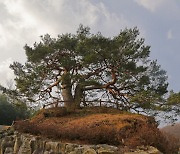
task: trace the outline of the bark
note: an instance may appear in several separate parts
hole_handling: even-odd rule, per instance
[[[76,86],[74,98],[74,106],[76,109],[80,108],[80,104],[82,100],[83,96],[83,88],[80,84]]]
[[[71,91],[71,88],[70,88],[66,86],[64,86],[64,88],[62,90],[62,95],[63,99],[65,102],[65,107],[69,109],[72,107],[74,101],[73,98]]]
[[[65,72],[62,78],[62,95],[63,99],[65,102],[65,104],[64,104],[67,109],[68,110],[72,110],[72,108],[74,101],[72,94],[71,87],[71,80],[68,73],[66,72]]]

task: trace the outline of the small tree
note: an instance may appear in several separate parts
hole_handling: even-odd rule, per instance
[[[56,38],[51,38],[48,34],[41,37],[41,41],[38,43],[35,42],[33,48],[27,45],[24,47],[27,57],[27,61],[24,65],[18,62],[14,62],[10,67],[14,70],[17,92],[23,97],[32,102],[44,102],[57,101],[61,99],[65,100],[65,107],[71,111],[80,107],[80,103],[84,95],[94,93],[105,99],[114,100],[118,103],[118,107],[123,110],[130,110],[139,111],[139,109],[148,110],[162,110],[168,104],[162,100],[164,95],[167,91],[167,85],[168,87],[166,72],[157,65],[157,61],[153,61],[149,59],[150,47],[144,44],[144,39],[138,38],[139,32],[137,28],[123,30],[116,37],[110,38],[104,37],[101,33],[91,34],[89,27],[83,27],[81,24],[76,34],[64,34],[60,35]]]
[[[167,97],[167,102],[168,106],[170,106],[172,107],[168,110],[172,110],[173,108],[174,115],[177,114],[175,115],[180,116],[179,112],[180,114],[180,92],[175,93],[172,91],[171,90],[168,99]]]

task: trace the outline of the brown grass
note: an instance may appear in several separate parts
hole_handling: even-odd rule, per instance
[[[166,126],[160,130],[163,131],[161,132],[167,133],[172,135],[180,140],[180,123],[177,123],[173,125]]]
[[[175,144],[170,144],[169,142],[172,138],[171,139],[164,136],[159,130],[156,123],[153,118],[137,114],[123,113],[118,110],[113,109],[101,108],[88,108],[84,110],[80,110],[74,113],[67,113],[64,109],[60,108],[54,108],[40,111],[35,117],[28,121],[20,121],[15,124],[15,128],[19,131],[32,134],[45,136],[51,138],[59,139],[63,141],[79,142],[89,144],[107,144],[123,146],[127,146],[131,148],[142,145],[150,145],[156,147],[164,153],[170,154],[177,150],[177,146]],[[174,138],[172,142],[174,143]]]

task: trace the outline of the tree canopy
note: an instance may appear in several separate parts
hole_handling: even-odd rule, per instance
[[[169,107],[167,101],[164,100],[164,96],[167,92],[168,85],[166,72],[158,65],[156,60],[150,60],[150,46],[145,45],[144,39],[139,37],[139,31],[137,28],[121,30],[119,34],[111,38],[103,36],[100,32],[96,34],[92,34],[89,27],[84,27],[81,24],[76,34],[69,33],[60,35],[56,38],[51,38],[48,34],[41,37],[41,40],[38,44],[36,41],[32,47],[27,45],[24,47],[28,61],[24,64],[15,61],[10,67],[14,70],[16,85],[16,93],[20,96],[32,102],[39,102],[44,103],[65,100],[65,106],[69,109],[76,109],[80,107],[82,99],[85,98],[85,100],[97,98],[107,100],[110,102],[116,102],[116,104],[119,109],[139,112],[139,111],[164,110]]]

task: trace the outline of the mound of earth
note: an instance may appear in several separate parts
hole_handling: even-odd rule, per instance
[[[52,138],[60,140],[64,142],[72,142],[84,144],[108,144],[112,145],[128,147],[133,148],[137,146],[146,145],[153,146],[163,152],[174,149],[178,148],[172,145],[168,147],[169,141],[162,134],[157,127],[157,123],[155,122],[154,118],[138,114],[134,114],[125,112],[121,112],[118,110],[110,108],[87,108],[77,111],[73,113],[69,113],[63,108],[53,108],[49,109],[44,109],[39,112],[36,116],[29,120],[16,122],[14,128],[20,132],[29,133],[36,135],[40,135],[45,137]]]

